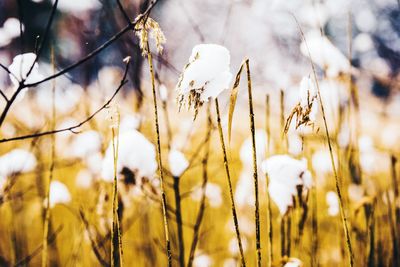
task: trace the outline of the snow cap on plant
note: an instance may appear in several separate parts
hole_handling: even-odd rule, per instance
[[[70,202],[71,200],[71,196],[69,191],[65,184],[62,183],[58,181],[52,181],[50,185],[49,197],[50,207],[54,207],[57,204],[66,204]]]
[[[145,177],[150,178],[154,175],[157,169],[156,154],[155,148],[153,144],[147,140],[147,138],[139,132],[133,129],[128,131],[120,133],[119,138],[118,158],[117,165],[117,174],[119,178],[127,172],[135,176],[132,178],[139,179]],[[111,140],[106,152],[102,166],[102,177],[105,181],[112,182],[114,178],[114,168],[113,145]]]
[[[306,35],[306,42],[303,41],[300,46],[300,49],[303,55],[308,57],[310,54],[313,61],[320,67],[325,70],[328,77],[336,77],[340,75],[349,71],[350,67],[349,61],[345,55],[336,47],[332,43],[326,36],[321,36],[320,31],[312,31]]]
[[[172,149],[169,153],[168,157],[169,165],[171,173],[174,177],[180,177],[182,173],[186,170],[189,165],[189,163],[183,153],[175,149]]]
[[[303,265],[302,261],[297,258],[289,258],[287,262],[285,263],[284,267],[299,267],[303,266]]]
[[[0,157],[0,177],[8,177],[14,174],[22,173],[32,171],[36,166],[37,161],[35,156],[30,152],[23,149],[15,149],[1,156]]]
[[[209,202],[210,206],[215,208],[220,207],[223,201],[222,196],[222,192],[220,186],[217,184],[209,182],[206,186],[205,191],[205,195]],[[191,194],[191,198],[196,201],[200,201],[202,197],[202,187],[198,187],[193,190]]]
[[[332,191],[328,191],[326,195],[326,201],[328,205],[328,214],[331,216],[335,216],[339,214],[340,209],[339,205],[339,201],[338,197],[336,193]]]
[[[229,85],[232,79],[232,74],[230,71],[230,53],[225,47],[215,44],[199,44],[192,49],[192,53],[189,59],[189,63],[185,66],[176,87],[178,94],[177,100],[180,107],[185,106],[188,108],[193,108],[197,114],[199,107],[210,99],[216,99],[222,91],[229,88]]]
[[[0,47],[2,47],[6,46],[10,44],[12,40],[20,35],[20,22],[17,18],[10,17],[4,22],[3,27],[0,28]],[[24,29],[24,25],[22,25],[22,29]]]
[[[196,267],[207,267],[212,266],[213,262],[212,258],[208,255],[200,251],[201,252],[197,252],[194,258],[193,262],[193,266]]]
[[[102,137],[101,136],[98,132],[93,130],[89,130],[82,133],[76,136],[73,140],[71,146],[71,151],[72,155],[77,157],[79,158],[86,159],[92,155],[95,154],[101,150]]]
[[[275,155],[265,160],[262,164],[263,172],[268,175],[270,180],[269,187],[269,192],[272,199],[278,207],[282,215],[285,215],[288,210],[288,208],[294,205],[293,199],[298,196],[299,190],[298,192],[299,186],[304,193],[311,188],[312,182],[311,174],[307,167],[307,163],[306,159],[298,160],[287,155]]]
[[[14,57],[12,63],[8,68],[9,72],[10,72],[9,76],[14,86],[14,87],[18,87],[20,82],[24,79],[27,84],[36,82],[42,79],[43,77],[38,70],[39,66],[36,60],[36,54],[32,53],[27,53],[19,55]],[[32,64],[33,66],[32,70],[31,70]],[[29,73],[30,70],[32,71]]]

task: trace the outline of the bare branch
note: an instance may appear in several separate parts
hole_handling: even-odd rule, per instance
[[[36,82],[28,84],[24,84],[23,88],[28,87],[34,87],[40,84],[62,75],[74,69],[90,59],[98,54],[112,44],[121,37],[133,27],[142,19],[147,16],[152,9],[154,7],[158,0],[154,0],[149,6],[145,12],[137,17],[134,22],[131,22],[120,31],[99,47],[80,60],[73,64],[67,67],[55,74]]]
[[[105,49],[117,40],[128,31],[138,23],[141,19],[146,18],[152,9],[156,4],[159,0],[153,0],[150,4],[146,11],[137,17],[134,22],[129,23],[126,27],[112,37],[102,45],[90,53],[80,60],[73,64],[67,67],[55,74],[36,82],[28,84],[21,82],[19,86],[16,91],[9,100],[6,105],[0,116],[0,128],[4,121],[10,108],[14,102],[20,92],[25,88],[30,87],[34,87],[40,84],[53,79],[66,73],[74,69],[95,56]],[[56,133],[57,132],[46,132],[44,135]],[[24,139],[35,137],[36,136],[26,136]],[[65,129],[62,131],[72,130],[74,129]],[[20,138],[15,140],[21,140]]]
[[[54,4],[53,4],[52,8],[44,33],[42,41],[41,41],[37,51],[36,57],[27,74],[26,77],[28,77],[31,73],[34,67],[34,66],[37,62],[43,51],[44,45],[48,38],[51,26],[53,22],[54,18],[58,3],[58,0],[55,0]]]
[[[28,135],[19,136],[6,139],[1,139],[0,142],[1,143],[20,140],[35,138],[47,135],[63,132],[69,131],[73,133],[80,133],[76,131],[74,131],[92,119],[99,113],[104,109],[107,108],[112,101],[118,93],[127,82],[126,77],[128,72],[129,66],[129,62],[126,66],[123,77],[120,83],[120,84],[113,94],[106,103],[105,103],[98,109],[88,117],[84,120],[77,124],[73,126],[54,130],[47,131],[43,132],[35,133]]]

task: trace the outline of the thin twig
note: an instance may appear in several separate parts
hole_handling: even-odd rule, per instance
[[[91,120],[99,113],[104,109],[108,108],[110,104],[122,88],[128,81],[126,78],[128,72],[129,64],[126,64],[126,65],[123,77],[121,80],[120,84],[111,97],[104,104],[88,117],[84,120],[77,124],[73,126],[59,129],[55,130],[46,131],[32,134],[14,137],[10,138],[0,139],[0,143],[28,139],[35,138],[47,135],[59,133],[69,131],[73,133],[78,133],[75,130],[82,126]]]
[[[72,64],[60,71],[39,81],[33,83],[27,84],[21,81],[15,92],[6,104],[0,116],[0,127],[1,127],[12,105],[15,101],[20,92],[25,88],[34,87],[40,84],[53,79],[62,75],[74,69],[92,58],[101,52],[121,37],[139,22],[149,14],[149,13],[159,0],[153,0],[149,5],[145,12],[138,16],[135,21],[131,23],[126,26],[120,31],[113,36],[107,41],[80,60]],[[55,132],[50,132],[48,134],[52,134]]]
[[[52,24],[55,16],[59,0],[55,0],[53,5],[51,11],[43,36],[43,38],[38,47],[36,57],[33,63],[30,67],[29,71],[27,72],[26,77],[23,81],[27,80],[26,79],[31,73],[35,65],[38,61],[43,51],[45,42],[47,41]]]
[[[47,241],[49,228],[50,224],[50,187],[53,177],[54,170],[55,164],[55,135],[51,135],[51,159],[48,178],[46,186],[45,201],[45,216],[44,220],[43,239],[42,267],[46,267],[48,264],[48,245]],[[55,86],[56,88],[55,80],[53,80],[52,89],[52,113],[51,128],[54,129],[56,121],[55,95]],[[54,51],[52,47],[51,52],[51,59],[53,68],[53,72],[55,68],[54,55]]]

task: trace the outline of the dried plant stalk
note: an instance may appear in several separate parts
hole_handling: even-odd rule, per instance
[[[51,161],[49,170],[49,174],[48,178],[47,183],[45,183],[46,188],[45,195],[45,213],[43,233],[43,244],[42,263],[42,267],[46,267],[48,263],[48,237],[50,222],[50,185],[53,178],[53,174],[55,165],[55,135],[51,135]],[[52,110],[51,129],[55,129],[56,119],[55,95],[55,89],[56,85],[55,78],[52,83]],[[54,51],[51,47],[51,58],[53,71],[55,72]]]
[[[326,118],[325,111],[321,95],[315,67],[314,63],[311,56],[310,52],[304,33],[301,28],[299,23],[295,17],[294,18],[299,28],[299,30],[306,46],[315,81],[317,89],[317,94],[319,103],[321,107],[322,114],[327,141],[329,149],[330,158],[334,176],[335,178],[335,185],[336,191],[338,195],[340,211],[344,234],[346,241],[346,245],[349,258],[349,266],[354,266],[354,257],[350,235],[350,232],[348,226],[348,220],[345,211],[341,188],[334,158],[332,146]]]
[[[267,222],[268,244],[268,259],[267,266],[270,267],[272,266],[273,258],[273,234],[272,217],[271,204],[271,200],[269,192],[269,177],[267,173],[266,176],[266,194],[267,216]],[[270,99],[268,94],[266,97],[266,124],[267,142],[267,146],[266,153],[267,157],[269,156],[270,152]]]
[[[238,243],[240,254],[240,258],[241,264],[242,266],[246,266],[241,239],[238,220],[233,194],[233,190],[232,185],[228,161],[226,149],[223,132],[221,123],[221,119],[219,105],[217,97],[215,100],[215,104],[217,115],[217,121],[220,139],[221,145],[222,150],[223,154],[225,170],[228,182],[230,198],[231,202],[231,207],[233,218],[235,228],[236,236]]]
[[[172,266],[172,258],[170,240],[169,234],[169,230],[167,210],[167,204],[166,195],[164,187],[164,176],[161,151],[160,132],[158,113],[158,108],[156,95],[155,80],[154,70],[153,66],[152,57],[150,50],[148,41],[146,42],[147,50],[147,57],[150,70],[151,81],[152,85],[152,93],[153,97],[155,126],[157,142],[157,156],[159,171],[160,177],[159,175],[160,183],[161,197],[163,217],[164,225],[166,248],[167,257],[168,261],[168,266]]]

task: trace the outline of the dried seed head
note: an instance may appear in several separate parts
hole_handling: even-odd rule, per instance
[[[214,44],[199,44],[192,49],[192,53],[189,59],[189,63],[185,65],[176,87],[176,91],[178,92],[177,102],[180,110],[183,106],[189,109],[193,109],[195,112],[195,119],[200,107],[211,99],[216,99],[221,92],[228,88],[233,75],[229,72],[230,64],[230,53],[225,47]]]
[[[148,41],[149,33],[151,38],[155,41],[158,53],[162,55],[163,49],[163,45],[166,41],[166,38],[159,25],[156,21],[149,17],[139,20],[135,27],[136,33],[140,41],[139,44],[142,51],[143,56],[147,55],[150,51],[148,51],[148,44],[147,46]]]
[[[293,108],[288,118],[287,118],[284,131],[287,133],[289,129],[292,120],[295,115],[296,117],[296,129],[302,125],[307,126],[314,126],[318,110],[318,93],[317,89],[315,85],[316,81],[309,76],[303,78],[300,84],[300,100],[298,104]]]

